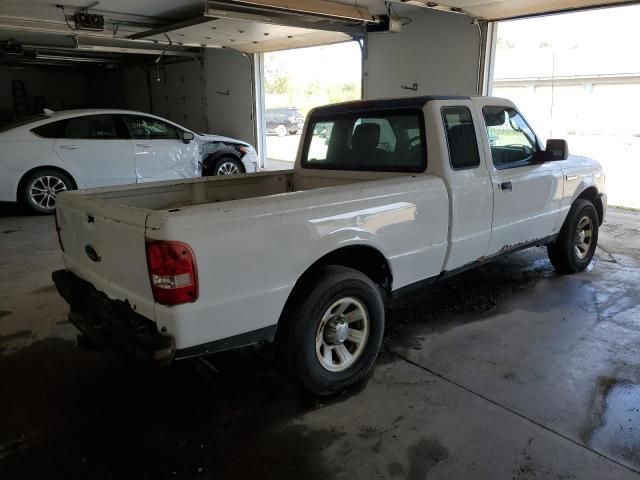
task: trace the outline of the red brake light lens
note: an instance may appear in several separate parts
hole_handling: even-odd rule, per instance
[[[147,262],[153,294],[156,302],[166,305],[176,305],[195,301],[198,297],[198,285],[195,258],[191,249],[187,244],[181,242],[148,240],[146,246]]]

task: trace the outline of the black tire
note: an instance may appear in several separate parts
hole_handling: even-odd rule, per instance
[[[53,214],[55,211],[55,195],[60,192],[75,189],[75,185],[70,176],[61,171],[53,169],[43,169],[31,173],[20,182],[20,200],[28,209],[31,213],[41,215]],[[35,192],[44,192],[40,195]]]
[[[213,175],[233,175],[237,174],[246,173],[243,164],[237,159],[230,157],[226,156],[217,160],[214,165],[212,172]]]
[[[556,270],[561,273],[576,273],[585,270],[591,261],[597,246],[599,227],[599,219],[594,205],[590,201],[579,199],[574,202],[556,240],[547,246],[549,259]],[[588,248],[584,248],[586,236],[582,237],[580,232],[584,231],[582,227],[588,223],[589,234]]]
[[[319,269],[307,286],[299,291],[282,325],[284,331],[278,334],[279,349],[289,373],[310,393],[321,396],[333,394],[342,391],[365,377],[370,370],[381,348],[384,330],[384,307],[380,291],[370,278],[356,270],[340,266],[326,266]],[[352,364],[340,371],[331,371],[323,366],[317,352],[316,340],[326,329],[320,327],[330,322],[323,323],[323,317],[335,303],[353,299],[359,303],[368,319],[368,334],[361,348],[348,339],[343,341],[343,346],[347,348],[355,346]]]

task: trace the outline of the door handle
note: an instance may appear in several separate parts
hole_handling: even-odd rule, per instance
[[[69,150],[73,150],[81,148],[77,145],[60,145],[59,149]]]
[[[503,192],[506,191],[511,192],[513,189],[512,183],[511,181],[507,181],[500,184],[500,188]]]
[[[137,143],[136,146],[138,147],[145,148],[149,148],[153,145],[150,144],[147,144]]]

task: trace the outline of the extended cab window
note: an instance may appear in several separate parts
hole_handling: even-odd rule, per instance
[[[480,158],[479,154],[476,134],[471,113],[468,107],[461,106],[443,107],[442,113],[446,134],[450,158],[451,167],[455,170],[473,168],[480,166]]]
[[[302,159],[302,168],[311,168],[345,170],[420,172],[426,168],[426,156],[422,115],[420,111],[393,111],[388,113],[359,113],[337,114],[332,118],[319,118],[312,120],[309,130],[312,134],[306,141]]]
[[[148,117],[128,116],[124,116],[124,120],[132,138],[137,139],[145,139],[149,140],[160,139],[179,139],[178,129],[163,121]]]
[[[504,107],[485,107],[483,111],[494,164],[497,168],[507,168],[527,165],[532,161],[535,154],[538,149],[536,137],[521,115],[514,108]]]

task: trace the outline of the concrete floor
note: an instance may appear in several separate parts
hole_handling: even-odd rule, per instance
[[[0,211],[0,413],[0,478],[166,479],[376,479],[640,479],[640,214],[611,210],[601,235],[601,248],[589,271],[573,276],[556,276],[541,248],[517,254],[390,303],[385,348],[371,377],[360,387],[328,400],[309,399],[280,375],[267,348],[209,356],[208,363],[188,359],[167,370],[143,370],[112,354],[82,352],[74,345],[75,330],[66,320],[67,307],[54,290],[48,274],[61,265],[51,217],[25,217],[10,206]]]

